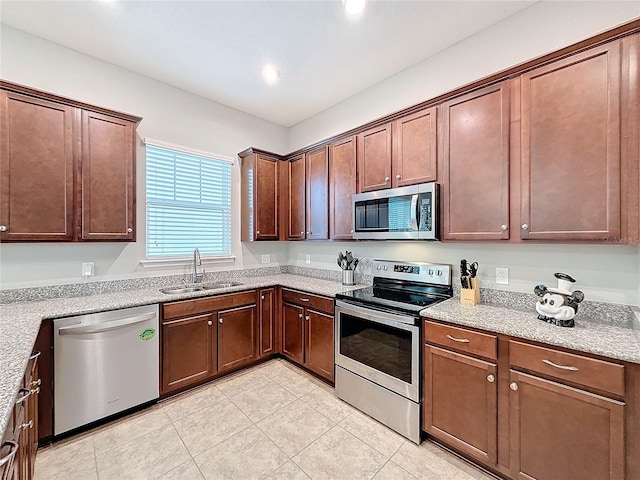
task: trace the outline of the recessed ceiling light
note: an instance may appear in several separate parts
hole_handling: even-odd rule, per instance
[[[342,0],[343,7],[347,15],[351,17],[355,17],[359,16],[363,13],[365,6],[366,0]]]
[[[268,64],[263,67],[262,72],[262,76],[266,83],[271,84],[275,84],[280,77],[280,70],[275,66],[271,64]]]

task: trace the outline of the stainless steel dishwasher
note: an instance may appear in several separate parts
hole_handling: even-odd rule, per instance
[[[54,320],[54,436],[158,398],[159,388],[158,304],[57,319]]]

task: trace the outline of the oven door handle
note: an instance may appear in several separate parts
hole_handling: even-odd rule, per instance
[[[345,302],[336,300],[335,315],[337,320],[339,313],[344,313],[360,317],[361,318],[397,328],[410,331],[417,329],[415,317],[404,315],[391,313],[362,307]]]

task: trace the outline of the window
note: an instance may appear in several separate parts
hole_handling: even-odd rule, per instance
[[[225,159],[188,151],[179,147],[175,148],[154,141],[146,140],[146,259],[157,259],[190,256],[195,248],[199,248],[202,255],[229,256],[231,251],[231,162]]]

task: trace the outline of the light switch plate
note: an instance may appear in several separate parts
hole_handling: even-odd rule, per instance
[[[496,284],[500,284],[507,285],[509,284],[509,269],[506,267],[496,267]]]
[[[94,272],[95,262],[83,262],[82,265],[82,276],[86,278],[86,277],[90,277],[94,275]]]
[[[265,264],[269,264],[270,262],[270,254],[262,254],[261,259],[262,263]]]
[[[310,254],[307,254],[305,258],[305,263],[307,264],[311,264],[311,258]]]

